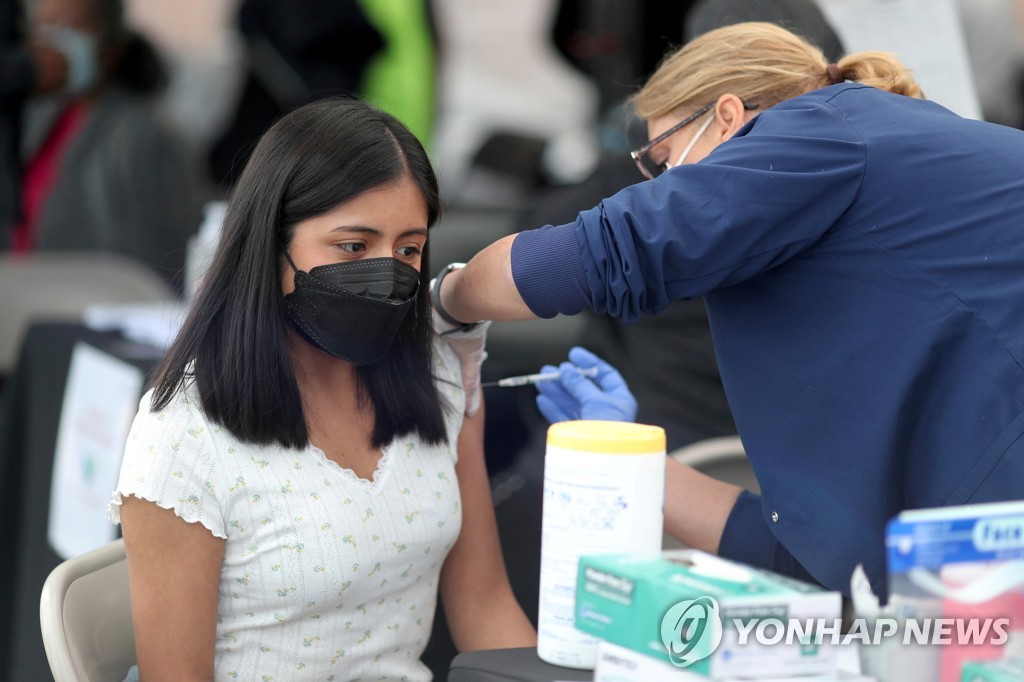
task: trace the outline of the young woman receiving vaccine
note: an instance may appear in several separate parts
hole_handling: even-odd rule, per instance
[[[453,639],[460,650],[533,645],[535,633],[511,593],[498,543],[482,448],[483,411],[467,418],[458,358],[433,333],[428,295],[428,230],[440,212],[437,183],[425,152],[414,136],[392,117],[355,101],[329,100],[305,106],[278,121],[261,139],[231,196],[222,241],[195,305],[144,398],[130,434],[110,518],[121,523],[128,557],[135,638],[143,680],[430,680],[430,673],[421,662],[440,590]]]

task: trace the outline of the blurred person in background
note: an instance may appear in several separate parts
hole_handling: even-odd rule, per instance
[[[428,144],[434,111],[434,44],[426,0],[307,0],[301,4],[275,0],[126,0],[128,24],[152,41],[166,63],[170,81],[161,98],[161,109],[209,158],[211,174],[225,189],[230,187],[257,137],[281,114],[313,100],[335,95],[356,95],[398,117],[424,144]]]
[[[159,110],[204,155],[226,129],[235,114],[248,66],[248,59],[244,42],[237,27],[240,0],[125,0],[125,20],[130,29],[144,36],[157,51],[167,70],[168,81],[160,96]]]
[[[277,117],[297,107],[328,96],[360,94],[365,70],[384,45],[381,35],[370,21],[357,0],[304,0],[297,2],[282,0],[244,0],[237,11],[237,28],[243,40],[248,66],[242,80],[240,95],[222,133],[212,144],[209,161],[211,175],[215,181],[226,187],[233,185],[256,141]]]
[[[598,104],[598,89],[556,49],[551,37],[560,3],[556,0],[524,0],[514,3],[484,3],[473,0],[434,0],[432,8],[439,40],[438,119],[434,135],[434,150],[448,203],[465,207],[516,210],[524,203],[528,191],[548,181],[578,181],[588,174],[597,158],[592,131]]]
[[[843,55],[844,49],[840,39],[815,0],[697,0],[687,13],[685,31],[687,40],[691,40],[714,29],[741,22],[758,21],[768,22],[781,26],[806,39],[820,49],[831,62],[837,62]]]
[[[33,92],[49,92],[63,86],[67,77],[68,65],[66,57],[53,46],[39,41],[26,43],[23,33],[23,11],[19,0],[6,0],[0,4],[0,169],[0,250],[7,247],[10,236],[10,231],[16,223],[20,212],[19,185],[21,164],[19,146],[21,135],[21,119],[24,100]]]
[[[201,169],[191,160],[187,147],[156,111],[153,99],[165,83],[165,74],[156,54],[144,39],[126,29],[122,0],[39,0],[32,21],[32,33],[63,47],[73,55],[67,81],[60,93],[28,104],[23,145],[27,160],[23,173],[22,215],[12,234],[11,247],[16,254],[37,251],[112,251],[139,259],[172,282],[183,267],[186,240],[200,220],[203,197]]]

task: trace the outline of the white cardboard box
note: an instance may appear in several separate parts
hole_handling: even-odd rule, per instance
[[[626,648],[602,640],[598,647],[597,662],[594,673],[594,682],[708,682],[708,678]],[[834,674],[796,677],[758,678],[765,682],[875,682],[875,678],[844,672],[838,672]],[[741,682],[740,678],[731,678],[721,682]],[[748,680],[754,678],[742,678]]]

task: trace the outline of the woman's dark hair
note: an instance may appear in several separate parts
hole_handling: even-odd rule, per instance
[[[326,213],[349,199],[408,175],[421,190],[428,208],[428,227],[435,223],[441,211],[437,180],[424,149],[412,133],[390,115],[353,99],[326,99],[309,104],[281,118],[261,138],[232,192],[218,249],[180,333],[154,375],[153,410],[163,409],[186,381],[194,379],[205,413],[243,442],[302,448],[310,442],[300,394],[288,349],[291,326],[280,285],[282,257],[299,222]],[[383,361],[356,368],[361,397],[369,400],[376,412],[372,443],[378,448],[405,434],[416,433],[428,444],[447,441],[443,412],[446,407],[434,383],[428,250],[423,248],[417,298]]]

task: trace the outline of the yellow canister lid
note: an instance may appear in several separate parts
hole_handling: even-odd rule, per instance
[[[590,420],[578,420],[554,423],[547,430],[547,445],[567,449],[606,454],[646,454],[662,452],[666,449],[666,435],[662,427],[625,422]]]

